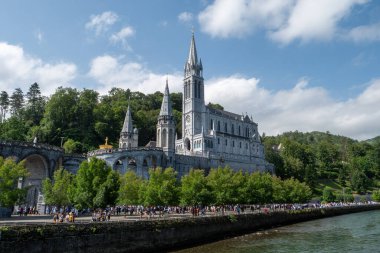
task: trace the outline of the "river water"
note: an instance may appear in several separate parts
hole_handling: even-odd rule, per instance
[[[375,253],[380,252],[380,211],[377,210],[333,217],[295,224],[245,235],[179,251],[176,253],[213,253],[254,253],[280,253],[284,252],[289,253],[309,252],[318,253],[342,253]]]

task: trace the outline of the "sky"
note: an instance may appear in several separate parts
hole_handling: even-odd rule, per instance
[[[163,90],[168,77],[170,92],[182,92],[183,69],[188,53],[192,31],[194,31],[198,55],[203,61],[206,102],[220,103],[228,111],[250,115],[259,125],[259,131],[268,135],[276,135],[288,131],[326,131],[360,140],[364,140],[380,135],[380,1],[372,0],[160,0],[151,1],[145,0],[80,0],[53,1],[45,0],[2,0],[0,8],[0,91],[6,91],[10,94],[17,88],[21,88],[25,94],[32,83],[37,82],[43,94],[49,97],[59,86],[96,90],[101,94],[106,94],[113,86],[148,93]]]

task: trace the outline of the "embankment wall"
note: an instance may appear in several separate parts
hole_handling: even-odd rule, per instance
[[[278,212],[222,216],[179,219],[151,220],[132,222],[111,222],[79,224],[43,224],[0,227],[0,252],[23,252],[27,253],[44,252],[156,252],[185,247],[226,238],[230,236],[239,235],[263,229],[316,219],[358,212],[374,210],[380,210],[380,205],[362,205],[358,206],[299,210],[284,212]]]

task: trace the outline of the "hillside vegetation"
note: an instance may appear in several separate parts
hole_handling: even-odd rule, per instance
[[[267,160],[275,165],[276,169],[276,174],[282,178],[289,178],[293,177],[307,183],[317,193],[321,193],[322,189],[327,186],[339,191],[345,188],[361,193],[365,192],[377,186],[380,178],[380,143],[376,142],[369,142],[365,141],[361,142],[342,136],[333,135],[328,132],[327,133],[317,132],[303,133],[296,131],[294,132],[289,132],[276,136],[267,136],[262,138],[265,146]]]
[[[58,146],[62,144],[67,153],[82,153],[95,149],[108,137],[112,145],[117,146],[127,107],[131,106],[134,127],[139,128],[139,145],[142,146],[155,139],[157,119],[160,110],[163,94],[159,92],[146,95],[140,92],[133,92],[128,89],[114,88],[105,95],[99,95],[96,91],[89,89],[78,90],[73,88],[59,88],[49,98],[43,97],[38,84],[34,82],[25,95],[22,90],[17,88],[11,95],[4,91],[0,92],[0,139],[11,140],[32,141],[36,136],[38,141]],[[318,195],[325,186],[329,186],[334,190],[339,191],[344,188],[362,193],[379,187],[380,175],[380,136],[366,141],[361,142],[342,136],[319,132],[303,133],[295,131],[276,136],[262,136],[265,147],[267,160],[276,166],[276,175],[284,179],[295,178],[308,184]],[[181,129],[182,93],[172,93],[171,97],[174,115],[176,120],[178,137],[180,137]],[[214,104],[209,104],[215,108],[223,109],[222,105]]]

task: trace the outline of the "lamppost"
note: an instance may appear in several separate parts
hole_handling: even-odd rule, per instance
[[[63,141],[65,137],[60,137],[61,139],[61,149],[63,146]]]

